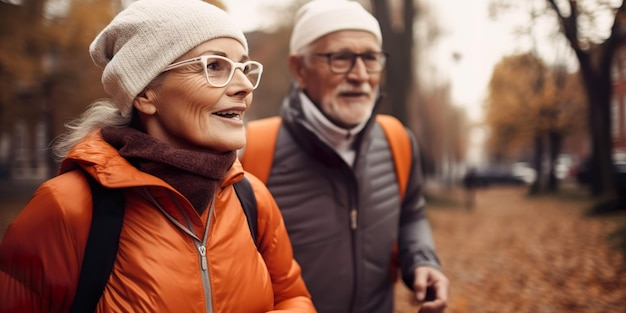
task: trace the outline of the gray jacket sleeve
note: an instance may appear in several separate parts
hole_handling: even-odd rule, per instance
[[[398,244],[399,250],[399,263],[401,270],[403,280],[408,287],[412,288],[414,280],[414,272],[417,267],[422,266],[429,266],[441,270],[440,263],[436,252],[429,222],[427,218],[426,211],[425,201],[423,193],[424,184],[421,167],[419,152],[415,138],[411,132],[407,130],[411,139],[412,149],[412,167],[407,186],[406,194],[401,209]]]

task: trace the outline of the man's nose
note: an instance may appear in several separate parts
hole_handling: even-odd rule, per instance
[[[369,74],[367,70],[366,66],[363,60],[360,56],[356,56],[354,65],[351,69],[347,74],[348,79],[358,80],[362,80],[360,81],[366,80],[369,78]]]

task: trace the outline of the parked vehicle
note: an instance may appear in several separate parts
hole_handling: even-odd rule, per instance
[[[531,184],[535,181],[536,177],[536,170],[530,166],[527,162],[517,162],[512,164],[511,168],[511,172],[514,176],[519,177],[527,184]]]
[[[615,182],[620,190],[626,191],[626,161],[618,159],[616,160],[614,159],[613,167],[614,171],[614,176]],[[590,159],[588,158],[583,161],[575,171],[575,176],[578,183],[585,186],[590,184],[593,173],[591,172],[590,165]]]
[[[476,173],[476,177],[477,185],[480,186],[485,187],[493,185],[513,185],[517,186],[524,185],[527,183],[525,179],[522,175],[514,173],[511,167],[493,166],[486,167],[477,169]]]

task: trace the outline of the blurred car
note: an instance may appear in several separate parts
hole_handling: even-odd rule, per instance
[[[490,167],[480,168],[476,170],[476,174],[475,178],[478,186],[486,187],[493,185],[512,185],[517,186],[524,185],[527,183],[524,177],[518,174],[515,174],[511,168],[507,167],[492,166]]]
[[[531,184],[535,181],[536,177],[536,171],[534,168],[530,167],[528,163],[526,162],[515,162],[511,167],[511,172],[514,176],[519,177],[527,184]]]
[[[571,154],[567,154],[563,153],[558,156],[556,160],[555,169],[555,174],[557,179],[561,180],[573,178],[572,174],[573,170],[580,161],[577,156]]]
[[[589,185],[591,181],[592,173],[590,167],[590,160],[591,159],[587,158],[575,169],[574,174],[578,183],[581,185]],[[614,160],[613,167],[614,171],[614,175],[615,182],[620,190],[626,190],[626,161],[620,160]]]

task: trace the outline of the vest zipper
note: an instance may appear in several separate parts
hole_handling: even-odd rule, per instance
[[[353,278],[352,297],[350,308],[350,312],[354,312],[355,304],[357,300],[358,281],[357,274],[358,270],[357,269],[358,265],[357,256],[357,246],[356,241],[357,243],[358,212],[356,208],[351,208],[350,213],[352,242],[352,246]]]

